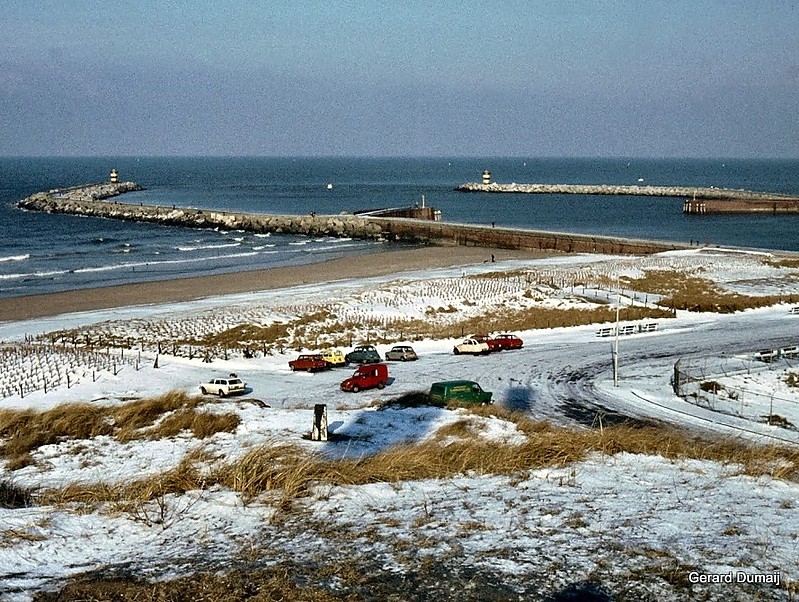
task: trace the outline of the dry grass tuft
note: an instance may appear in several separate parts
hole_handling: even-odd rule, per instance
[[[170,494],[182,494],[186,492],[206,488],[208,484],[206,474],[200,467],[212,459],[201,449],[196,449],[186,454],[177,467],[160,474],[124,484],[95,483],[91,484],[71,484],[61,489],[44,490],[37,495],[37,501],[44,505],[77,504],[89,507],[108,502],[113,503],[118,511],[133,512],[143,503]]]
[[[102,410],[88,404],[77,403],[73,404],[63,404],[43,412],[36,412],[32,410],[0,410],[0,435],[4,440],[0,450],[0,456],[7,458],[9,469],[17,469],[32,463],[30,452],[44,445],[54,444],[66,439],[90,438],[111,433],[113,428]]]
[[[327,462],[316,455],[307,453],[296,445],[278,443],[263,445],[249,452],[242,458],[217,470],[213,478],[218,482],[243,494],[245,498],[252,498],[264,492],[277,492],[280,496],[280,506],[284,507],[293,499],[308,493],[311,482],[337,480],[341,477],[333,467],[335,463]]]
[[[184,407],[168,415],[155,426],[146,431],[146,437],[154,440],[176,436],[184,430],[189,430],[197,438],[201,439],[206,438],[218,432],[234,432],[240,423],[240,417],[234,413],[217,414],[208,411],[200,412],[193,408]]]
[[[139,438],[135,433],[140,429],[152,425],[165,414],[186,408],[194,408],[204,400],[197,398],[192,398],[182,392],[173,391],[157,397],[139,400],[121,406],[113,410],[111,414],[113,422],[119,430],[117,437],[120,441],[125,441]]]
[[[198,412],[196,407],[205,401],[199,398],[192,398],[181,392],[171,392],[155,398],[140,400],[113,408],[80,403],[63,404],[42,412],[30,410],[0,410],[0,436],[3,440],[0,450],[0,456],[6,460],[6,469],[15,470],[33,463],[32,452],[42,446],[68,440],[80,440],[91,439],[101,435],[112,436],[121,442],[144,438],[154,439],[175,436],[184,429],[190,430],[196,438],[206,438],[218,432],[234,432],[241,421],[236,413],[226,413]]]
[[[291,512],[294,501],[309,494],[315,485],[342,486],[381,482],[392,483],[422,479],[444,479],[463,474],[524,477],[526,471],[546,467],[562,467],[578,462],[594,452],[608,457],[620,453],[652,455],[673,459],[700,459],[741,466],[740,472],[751,476],[770,475],[776,478],[795,479],[799,474],[799,449],[757,446],[738,440],[708,440],[690,436],[671,427],[647,426],[613,426],[600,429],[574,430],[527,418],[523,415],[491,406],[481,406],[472,411],[477,415],[494,416],[513,421],[527,439],[521,444],[494,442],[476,437],[469,418],[441,430],[436,437],[419,444],[397,445],[374,455],[357,459],[331,460],[295,445],[274,441],[252,450],[240,459],[219,463],[212,470],[209,459],[201,450],[189,454],[174,470],[122,486],[94,485],[74,485],[55,492],[46,492],[37,497],[51,503],[73,502],[87,504],[114,502],[119,510],[134,513],[145,502],[173,494],[220,485],[241,493],[248,501],[268,492],[284,514],[279,519]]]
[[[482,474],[516,475],[532,469],[554,466],[565,466],[581,460],[592,452],[610,456],[621,453],[656,455],[675,459],[692,458],[743,465],[742,472],[754,476],[768,474],[778,478],[795,478],[799,472],[799,451],[778,447],[763,447],[732,440],[712,441],[691,437],[672,428],[615,426],[597,430],[573,430],[554,426],[546,422],[533,421],[516,414],[509,414],[528,439],[523,445],[512,445],[475,438],[466,420],[441,431],[440,436],[421,444],[396,446],[375,455],[356,460],[327,460],[294,446],[266,445],[252,451],[241,460],[224,467],[215,477],[223,484],[252,498],[265,491],[279,492],[282,507],[287,508],[294,498],[307,494],[315,482],[333,485],[352,485],[434,478],[448,478],[460,474]],[[509,415],[503,411],[475,408],[484,415]]]

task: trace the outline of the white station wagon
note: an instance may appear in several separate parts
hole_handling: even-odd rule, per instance
[[[200,384],[199,387],[202,394],[216,394],[221,397],[244,392],[246,385],[241,379],[234,375],[227,378],[215,378]]]
[[[464,354],[469,354],[473,355],[488,354],[490,349],[487,343],[471,338],[463,340],[463,342],[455,346],[453,350],[455,355]]]

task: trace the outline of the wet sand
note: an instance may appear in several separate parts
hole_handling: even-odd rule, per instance
[[[537,258],[552,255],[552,252],[532,252],[457,246],[434,246],[338,258],[319,263],[216,275],[157,281],[19,297],[0,300],[0,321],[15,321],[54,316],[60,314],[128,306],[186,301],[226,294],[285,288],[303,284],[327,282],[351,278],[378,276],[399,272],[491,262],[492,253],[496,261],[515,259]]]

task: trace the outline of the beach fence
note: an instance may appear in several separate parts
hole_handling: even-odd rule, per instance
[[[22,397],[36,391],[43,391],[47,393],[62,387],[69,388],[77,384],[88,380],[95,381],[106,374],[117,375],[121,370],[131,367],[138,370],[141,364],[141,359],[137,354],[118,348],[108,348],[102,351],[81,348],[29,342],[0,346],[0,399],[18,395]]]
[[[716,356],[687,360],[681,359],[675,364],[672,384],[675,393],[690,403],[713,411],[736,416],[755,422],[763,422],[791,428],[799,426],[799,350],[795,346],[778,349],[761,350],[747,354],[731,356]],[[753,383],[748,386],[746,377],[758,374],[769,374],[771,379],[785,379],[788,389],[796,388],[796,396],[775,393],[774,388]]]

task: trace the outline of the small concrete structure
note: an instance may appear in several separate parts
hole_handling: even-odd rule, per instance
[[[311,440],[316,441],[328,441],[328,427],[327,408],[326,404],[314,404],[314,416],[311,436]]]

